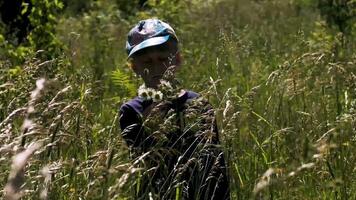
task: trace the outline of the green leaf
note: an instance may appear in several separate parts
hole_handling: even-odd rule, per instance
[[[30,4],[23,2],[21,6],[23,7],[21,11],[21,15],[24,15],[28,10],[28,5]]]
[[[111,78],[114,85],[120,88],[122,88],[126,90],[131,95],[129,96],[134,96],[136,93],[136,89],[135,84],[133,84],[129,76],[123,72],[119,69],[117,69],[111,73]]]

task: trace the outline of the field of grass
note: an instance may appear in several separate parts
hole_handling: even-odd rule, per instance
[[[146,170],[143,156],[133,156],[122,138],[118,124],[118,110],[121,104],[136,95],[137,88],[142,82],[131,72],[126,59],[125,45],[127,32],[138,20],[153,17],[158,17],[170,23],[175,29],[179,37],[184,63],[177,75],[183,87],[198,92],[209,100],[215,109],[220,137],[228,166],[232,199],[356,199],[356,25],[354,0],[349,2],[351,16],[347,23],[347,30],[340,30],[339,26],[328,19],[333,15],[325,15],[317,6],[317,1],[297,0],[288,1],[280,0],[263,1],[253,0],[213,0],[149,1],[145,9],[132,7],[133,1],[107,0],[88,3],[81,1],[63,8],[52,25],[54,35],[50,40],[51,48],[38,47],[35,40],[27,46],[10,46],[0,29],[0,122],[0,197],[7,199],[58,199],[131,199]]]

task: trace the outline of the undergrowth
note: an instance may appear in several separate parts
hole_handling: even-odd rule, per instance
[[[118,125],[118,108],[122,103],[136,95],[138,87],[141,83],[132,73],[127,63],[124,45],[128,28],[139,19],[155,16],[168,20],[177,31],[185,61],[184,65],[178,75],[183,87],[197,91],[214,106],[222,148],[226,156],[232,199],[356,199],[356,158],[354,154],[356,146],[356,85],[355,22],[351,20],[346,33],[337,29],[321,16],[309,1],[227,1],[157,1],[153,1],[144,8],[136,8],[137,13],[127,16],[111,2],[100,2],[85,6],[87,10],[77,15],[67,14],[59,18],[56,28],[56,36],[61,43],[55,57],[48,57],[48,49],[12,49],[0,34],[0,46],[7,51],[0,56],[0,177],[1,196],[8,199],[70,199],[131,199],[146,175],[149,179],[152,165],[146,165],[150,156],[159,159],[162,152],[150,152],[138,155],[132,153],[122,138]],[[180,184],[171,183],[176,199],[181,199]],[[21,61],[13,62],[13,56],[5,57],[10,52],[21,52]],[[168,125],[160,128],[173,128]],[[163,12],[167,8],[170,12]]]

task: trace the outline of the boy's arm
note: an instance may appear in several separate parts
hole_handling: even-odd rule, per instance
[[[126,104],[124,104],[120,109],[120,117],[119,119],[120,127],[122,131],[121,133],[124,139],[129,147],[137,147],[144,148],[149,146],[153,142],[151,138],[145,134],[142,124],[142,122],[141,118],[137,112],[132,108]]]

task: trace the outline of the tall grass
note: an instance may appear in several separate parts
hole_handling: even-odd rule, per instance
[[[75,17],[62,16],[56,32],[67,48],[60,57],[47,61],[37,59],[41,51],[28,57],[26,63],[17,67],[4,60],[0,61],[0,155],[1,196],[8,199],[78,199],[131,199],[141,183],[141,178],[147,171],[144,161],[150,155],[144,154],[136,157],[130,153],[118,130],[118,107],[135,94],[135,87],[140,84],[127,66],[124,45],[128,28],[143,17],[157,16],[169,20],[178,33],[185,62],[178,76],[185,88],[192,89],[207,97],[216,110],[219,131],[228,164],[232,199],[356,199],[356,158],[354,154],[356,146],[356,86],[355,23],[350,36],[344,36],[327,26],[314,7],[284,1],[180,1],[178,10],[165,15],[164,9],[172,9],[168,1],[150,10],[144,10],[125,20],[112,3],[102,3]],[[181,198],[181,191],[177,186],[175,199]],[[345,37],[349,43],[342,42]]]

